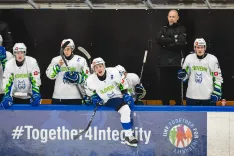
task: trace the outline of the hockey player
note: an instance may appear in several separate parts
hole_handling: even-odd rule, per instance
[[[5,67],[6,62],[12,58],[13,57],[11,53],[7,51],[6,51],[5,47],[2,46],[3,40],[2,36],[0,34],[0,64],[1,62],[0,67],[0,101],[1,99],[1,102],[4,95],[3,84],[2,80],[3,82],[3,74]]]
[[[3,85],[5,92],[5,94],[1,103],[1,104],[5,109],[10,107],[13,103],[16,104],[27,104],[31,103],[31,105],[39,105],[41,100],[41,97],[39,88],[41,84],[40,74],[40,70],[38,65],[36,59],[33,58],[29,56],[26,56],[27,49],[24,43],[16,43],[13,48],[13,53],[15,57],[8,61],[7,61],[3,77]],[[30,93],[32,96],[17,97],[15,94],[16,92],[25,93]]]
[[[53,58],[50,64],[47,69],[46,74],[49,79],[55,80],[55,84],[54,91],[52,99],[52,104],[82,104],[82,97],[79,92],[77,87],[77,83],[83,85],[83,83],[87,77],[89,73],[89,69],[86,61],[83,57],[76,55],[73,54],[74,48],[75,50],[75,45],[72,39],[64,39],[62,42],[61,47],[65,42],[70,41],[70,43],[65,48],[63,53],[69,67],[69,69],[68,70],[61,56],[56,56],[58,57]],[[81,90],[82,94],[85,92],[82,86],[78,88],[82,89]]]
[[[140,79],[137,74],[133,73],[127,73],[127,72],[123,66],[119,65],[115,66],[123,77],[126,78],[128,85],[128,91],[130,95],[134,98],[135,104],[143,104],[142,100],[141,102],[140,100],[146,95],[146,91],[143,86],[142,84],[138,84],[140,83]]]
[[[92,63],[92,67],[94,71],[94,74],[90,75],[87,80],[85,86],[86,92],[88,96],[91,96],[92,102],[95,105],[99,104],[100,105],[104,105],[108,107],[113,107],[119,113],[121,117],[120,118],[122,125],[122,126],[125,131],[125,143],[130,146],[136,147],[138,142],[136,138],[133,136],[133,132],[131,128],[131,124],[130,117],[131,111],[129,105],[133,105],[134,101],[132,97],[128,94],[128,87],[127,83],[125,79],[122,79],[121,75],[117,69],[115,68],[107,68],[105,67],[105,63],[103,59],[99,57],[100,58],[95,58]]]
[[[195,40],[194,45],[194,49],[195,53],[191,54],[188,55],[185,60],[182,70],[179,70],[178,74],[178,78],[184,80],[185,82],[188,78],[188,86],[186,96],[186,104],[189,105],[216,105],[216,101],[220,101],[222,94],[221,85],[223,82],[223,80],[220,67],[217,59],[214,55],[207,53],[206,52],[206,48],[207,48],[205,40],[203,38],[199,38]]]

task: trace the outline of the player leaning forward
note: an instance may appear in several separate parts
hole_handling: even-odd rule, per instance
[[[41,84],[40,74],[40,70],[37,61],[33,58],[29,56],[26,56],[27,49],[24,43],[16,43],[13,48],[13,53],[15,57],[6,62],[3,78],[3,87],[5,91],[5,94],[1,103],[1,105],[5,108],[6,108],[10,107],[13,103],[16,104],[27,104],[31,103],[32,105],[36,105],[40,104],[41,98],[40,92],[39,88]],[[28,93],[32,94],[32,97],[28,96],[21,97],[17,97],[15,94],[17,92],[24,93]]]
[[[204,39],[203,38],[199,38],[195,40],[194,45],[194,51],[196,52],[187,56],[183,65],[183,69],[178,72],[178,78],[184,80],[189,79],[186,97],[187,97],[186,102],[187,105],[215,105],[217,101],[221,99],[222,94],[221,85],[223,82],[223,80],[220,67],[217,58],[213,55],[205,52],[206,50],[206,43]]]
[[[78,90],[76,85],[78,84],[82,86],[80,88],[82,92],[83,90],[82,95],[84,93],[83,84],[89,73],[89,69],[86,61],[83,57],[76,55],[73,54],[74,48],[75,50],[75,45],[72,39],[64,39],[62,42],[61,47],[69,40],[69,44],[65,47],[63,54],[68,65],[69,69],[68,70],[61,56],[56,56],[58,57],[53,58],[50,64],[47,69],[46,74],[49,79],[55,80],[55,84],[53,96],[52,100],[52,104],[82,104],[82,96]]]
[[[0,34],[0,99],[1,101],[4,95],[3,84],[3,73],[5,69],[5,65],[7,61],[8,61],[12,58],[14,57],[12,56],[11,52],[6,51],[5,47],[2,46],[3,40],[2,36]]]
[[[85,87],[87,95],[90,96],[94,105],[101,104],[103,104],[108,107],[113,107],[119,114],[120,112],[120,118],[122,126],[125,131],[125,142],[127,145],[136,147],[138,142],[136,138],[133,135],[133,133],[131,127],[130,117],[131,111],[129,105],[133,105],[134,101],[132,97],[127,93],[128,91],[128,86],[126,80],[122,78],[121,74],[119,72],[116,68],[107,68],[105,67],[105,63],[103,59],[99,57],[99,58],[94,59],[92,63],[92,67],[94,71],[94,74],[90,75],[87,79]]]

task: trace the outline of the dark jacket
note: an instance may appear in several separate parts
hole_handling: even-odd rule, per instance
[[[13,41],[12,38],[11,33],[8,27],[8,24],[2,21],[0,21],[0,35],[2,36],[3,40],[3,45],[6,49],[8,51],[12,52],[13,45]]]
[[[159,62],[160,66],[181,66],[181,57],[182,59],[181,53],[184,49],[186,45],[186,30],[184,26],[182,26],[178,23],[177,23],[170,26],[169,24],[162,26],[160,31],[157,37],[157,44],[161,47],[160,49]]]

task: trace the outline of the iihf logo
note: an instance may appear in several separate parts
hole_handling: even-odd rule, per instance
[[[198,74],[197,72],[195,75],[195,82],[198,83],[202,83],[203,78],[202,77],[202,73]]]

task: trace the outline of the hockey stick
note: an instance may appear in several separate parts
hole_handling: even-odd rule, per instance
[[[60,50],[60,55],[62,58],[66,66],[68,71],[69,71],[69,67],[63,53],[65,48],[70,42],[71,41],[66,41],[63,45]],[[78,85],[74,85],[76,86],[78,91],[81,96],[82,99],[85,103],[86,105],[86,103],[82,94]]]
[[[144,65],[146,62],[148,52],[149,51],[145,50],[144,59],[143,58],[143,63],[141,71],[140,80],[139,84],[141,84],[143,74],[144,66]],[[138,102],[139,96],[136,97],[136,102]]]
[[[91,65],[91,55],[87,52],[88,51],[83,48],[84,47],[79,46],[77,49],[85,55],[89,61],[90,74],[91,72],[92,74]]]
[[[183,105],[183,100],[184,98],[183,93],[184,95],[183,91],[183,87],[184,89],[183,85],[184,83],[182,78],[181,83],[181,105]],[[183,65],[185,60],[184,55],[182,50],[181,52],[181,58],[182,56],[181,65],[182,70],[183,69]]]
[[[100,104],[97,104],[94,110],[90,120],[87,127],[81,132],[74,136],[73,139],[74,140],[75,140],[81,136],[81,135],[85,134],[88,130],[93,120],[99,105]]]

